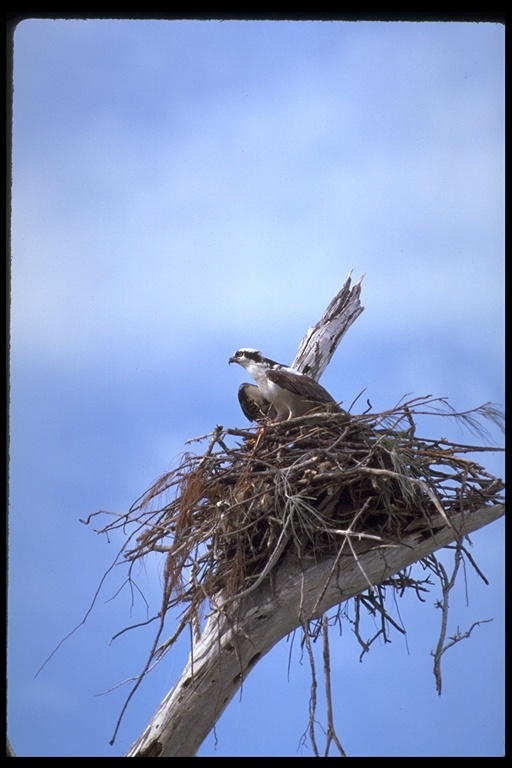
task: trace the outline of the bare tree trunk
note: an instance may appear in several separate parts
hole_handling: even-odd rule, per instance
[[[130,750],[127,756],[193,756],[253,667],[280,639],[310,619],[320,616],[331,607],[368,589],[368,579],[376,586],[385,579],[455,540],[454,527],[462,537],[492,522],[504,514],[504,506],[482,507],[470,515],[462,514],[451,516],[452,529],[441,516],[434,524],[435,535],[426,539],[423,532],[409,535],[399,544],[376,548],[364,540],[354,542],[358,560],[349,552],[337,562],[331,557],[321,561],[311,560],[310,567],[290,556],[278,570],[274,580],[267,579],[236,608],[230,607],[229,616],[221,611],[213,611],[180,679],[161,704],[146,729]]]

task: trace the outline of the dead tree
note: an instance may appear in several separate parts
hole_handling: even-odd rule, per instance
[[[500,419],[499,411],[491,403],[459,415],[444,401],[429,396],[402,403],[383,413],[314,413],[285,422],[269,423],[248,430],[215,428],[203,455],[185,454],[179,468],[163,476],[126,514],[105,525],[104,532],[129,525],[134,528],[120,554],[130,566],[150,552],[161,552],[165,560],[162,599],[152,651],[126,701],[125,707],[148,671],[161,658],[186,627],[192,628],[192,646],[187,666],[127,756],[193,756],[251,670],[279,640],[299,627],[305,631],[331,608],[354,599],[388,617],[380,586],[420,589],[407,568],[418,560],[432,568],[436,563],[434,552],[450,544],[470,557],[463,545],[467,535],[504,515],[503,484],[467,456],[485,448],[417,438],[415,419],[418,414],[433,413],[457,417],[474,427],[479,418]],[[318,380],[347,329],[363,310],[359,301],[361,281],[351,287],[350,276],[319,322],[305,335],[292,366]],[[165,620],[170,608],[179,606],[183,613],[173,636],[164,638]],[[207,609],[204,627],[200,618]]]

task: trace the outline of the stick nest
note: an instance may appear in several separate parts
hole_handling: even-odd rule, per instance
[[[172,606],[182,605],[186,621],[192,621],[202,604],[230,603],[253,591],[266,577],[270,577],[291,548],[298,557],[336,556],[343,541],[363,538],[376,545],[400,541],[413,530],[432,534],[432,521],[440,515],[449,522],[451,511],[470,513],[477,508],[502,502],[503,483],[463,454],[500,449],[455,444],[445,440],[417,439],[415,418],[424,414],[452,416],[485,433],[479,424],[482,417],[498,422],[501,414],[490,403],[465,413],[455,413],[445,400],[419,397],[381,414],[316,414],[246,430],[216,428],[213,433],[196,440],[210,440],[203,455],[184,454],[178,467],[162,476],[132,507],[129,512],[104,528],[103,532],[135,523],[136,527],[123,548],[125,558],[134,563],[154,551],[165,555],[162,615]]]

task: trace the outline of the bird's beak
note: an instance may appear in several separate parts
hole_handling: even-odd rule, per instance
[[[234,357],[230,357],[228,361],[228,364],[230,364],[234,362],[236,362],[236,358]]]

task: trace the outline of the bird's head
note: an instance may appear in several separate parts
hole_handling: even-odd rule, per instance
[[[258,350],[251,348],[241,348],[228,360],[229,364],[235,362],[242,366],[253,378],[258,379],[263,376],[268,369],[282,369],[286,367],[278,363],[261,355]]]
[[[250,365],[256,363],[261,363],[265,360],[258,350],[250,348],[241,348],[235,352],[233,356],[229,359],[228,364],[237,363],[246,368]]]

